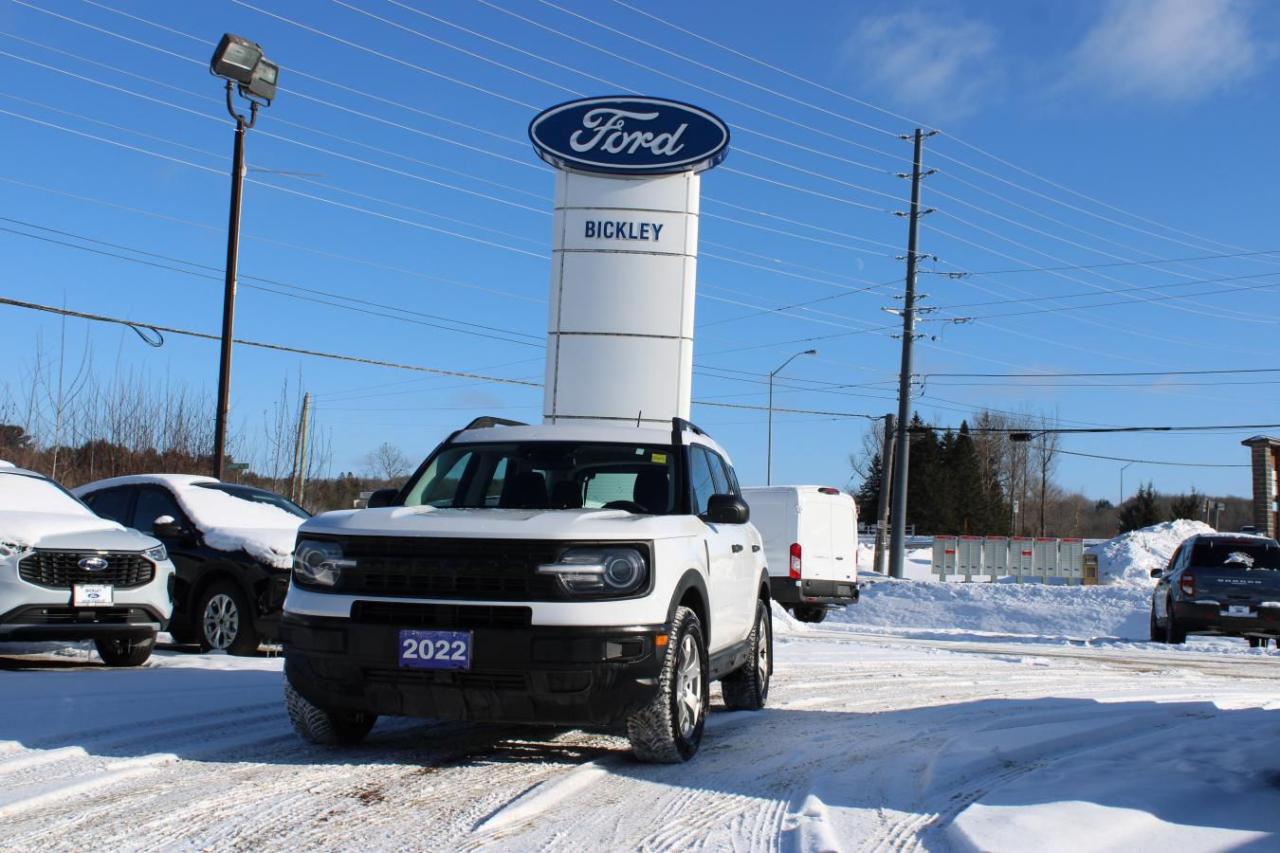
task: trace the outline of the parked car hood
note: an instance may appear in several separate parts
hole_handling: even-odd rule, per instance
[[[74,514],[0,511],[0,541],[44,549],[140,551],[161,544],[156,540],[114,522],[88,513]]]
[[[583,509],[573,510],[439,509],[427,507],[390,507],[372,509],[335,511],[316,516],[304,523],[299,531],[300,535],[311,534],[463,538],[586,540],[646,540],[698,535],[705,531],[705,525],[695,517],[682,515],[664,516],[632,514],[622,510]]]

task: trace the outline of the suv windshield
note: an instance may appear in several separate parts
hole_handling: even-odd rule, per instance
[[[301,507],[287,499],[268,491],[252,487],[232,485],[217,483],[196,483],[199,487],[222,492],[246,501],[274,506],[300,518],[310,518],[311,514]]]
[[[545,442],[452,445],[444,449],[408,484],[404,505],[446,508],[555,509],[607,508],[647,514],[671,514],[674,508],[675,458],[671,446],[639,446],[634,444]]]
[[[1195,544],[1191,556],[1190,566],[1199,568],[1233,567],[1259,569],[1280,569],[1280,546],[1265,540],[1258,541],[1240,540],[1201,540]]]
[[[93,516],[92,511],[58,484],[48,479],[21,474],[0,472],[0,511],[27,512]]]

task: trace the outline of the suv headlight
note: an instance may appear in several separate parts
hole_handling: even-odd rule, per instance
[[[648,567],[643,553],[634,547],[572,547],[564,551],[555,563],[538,565],[538,574],[555,576],[564,592],[573,595],[595,595],[620,596],[636,592],[644,586],[648,579]]]
[[[304,584],[331,587],[335,586],[341,578],[342,569],[356,566],[355,560],[344,559],[342,547],[338,542],[302,539],[298,542],[293,554],[293,568],[296,578]]]
[[[168,560],[167,548],[162,544],[145,550],[142,553],[144,557],[154,562],[159,563]]]
[[[0,559],[21,555],[31,550],[30,546],[4,541],[0,541]]]

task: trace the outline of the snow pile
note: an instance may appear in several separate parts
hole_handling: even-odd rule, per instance
[[[242,499],[221,491],[201,486],[202,483],[219,483],[215,478],[195,475],[148,474],[113,478],[81,486],[74,491],[77,495],[114,486],[147,484],[163,486],[175,495],[180,506],[200,531],[206,545],[217,550],[229,552],[243,551],[259,561],[281,569],[291,568],[297,529],[305,519],[270,504]]]
[[[1102,584],[1125,584],[1150,587],[1152,581],[1150,574],[1152,569],[1165,567],[1173,553],[1182,542],[1193,535],[1214,532],[1210,526],[1198,521],[1179,519],[1128,532],[1109,540],[1098,548],[1099,578]]]
[[[1149,593],[1135,586],[1076,586],[1000,583],[945,583],[921,581],[879,581],[862,586],[860,603],[831,611],[826,620],[878,633],[901,633],[954,639],[961,635],[1029,636],[1066,639],[1116,638],[1146,640],[1148,629]]]

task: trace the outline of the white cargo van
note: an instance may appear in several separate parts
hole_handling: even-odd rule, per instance
[[[763,537],[773,599],[783,605],[800,621],[819,622],[825,618],[828,605],[841,605],[857,601],[857,509],[852,497],[836,488],[817,486],[744,487],[743,494],[750,508],[752,521]]]

